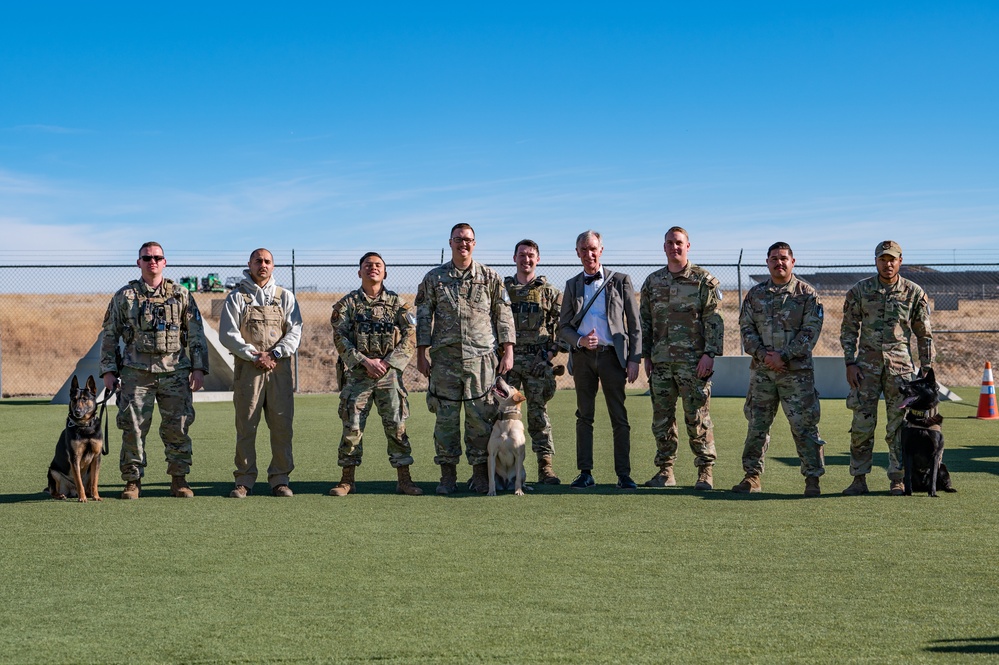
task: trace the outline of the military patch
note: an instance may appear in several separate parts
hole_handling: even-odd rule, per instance
[[[422,290],[420,290],[417,295],[415,299],[415,305],[419,306],[425,302],[425,298],[424,294]]]
[[[335,323],[339,322],[342,317],[342,310],[334,305],[331,315],[331,323],[335,324]]]
[[[821,321],[822,318],[823,320],[824,314],[824,310],[822,304],[818,304],[817,307],[817,314]]]
[[[719,301],[723,300],[723,293],[720,287],[716,287],[715,290],[716,296]]]
[[[411,311],[407,310],[406,315],[406,321],[411,325],[416,325],[417,320],[415,315]]]
[[[510,304],[511,300],[510,299],[509,294],[504,288],[501,292],[503,301],[507,304]]]

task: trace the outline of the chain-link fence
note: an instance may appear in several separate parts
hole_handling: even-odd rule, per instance
[[[49,266],[0,265],[0,388],[3,396],[53,395],[98,339],[104,313],[113,291],[139,274],[135,264],[123,265],[71,265]],[[931,299],[938,380],[949,385],[978,385],[984,362],[995,360],[999,329],[999,272],[996,264],[903,265],[903,275],[921,284]],[[302,344],[297,359],[297,384],[300,392],[328,392],[336,390],[335,361],[329,318],[332,304],[359,285],[357,264],[291,264],[275,268],[276,282],[296,292],[305,322]],[[816,355],[840,356],[839,334],[843,297],[853,283],[873,274],[873,265],[797,265],[794,273],[819,289],[826,313],[823,331],[815,351]],[[725,323],[725,355],[741,354],[738,330],[739,303],[746,290],[768,276],[765,264],[702,264],[720,280],[723,292],[722,311]],[[240,278],[244,265],[169,265],[166,275],[172,279],[197,278],[197,286],[217,289],[197,293],[196,300],[208,324],[216,328],[226,284]],[[422,276],[435,264],[389,264],[386,286],[412,300]],[[609,269],[630,274],[637,292],[647,275],[663,266],[650,264],[608,265]],[[581,270],[578,264],[546,264],[542,272],[559,287]],[[415,362],[406,370],[406,384],[410,390],[424,390],[427,382],[415,370]],[[514,274],[513,264],[492,265],[502,275]],[[572,388],[571,377],[560,377],[561,388]]]

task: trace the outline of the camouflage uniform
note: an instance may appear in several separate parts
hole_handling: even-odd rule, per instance
[[[689,262],[680,273],[672,274],[667,266],[649,275],[642,286],[640,298],[640,313],[642,329],[642,356],[651,360],[653,370],[650,381],[653,409],[652,431],[656,440],[657,450],[654,463],[660,467],[673,467],[678,447],[678,429],[676,421],[676,403],[681,396],[690,447],[695,457],[694,463],[698,468],[713,466],[716,456],[712,425],[709,413],[711,382],[698,377],[696,367],[703,354],[718,355],[723,352],[723,320],[718,311],[720,296],[717,279],[705,270]]]
[[[407,392],[403,383],[403,373],[415,350],[415,318],[407,303],[396,293],[383,288],[377,296],[370,298],[360,289],[348,294],[334,305],[331,317],[334,343],[338,353],[338,374],[341,378],[339,412],[343,425],[342,435],[338,451],[338,464],[342,467],[361,465],[363,451],[363,433],[373,399],[381,419],[388,443],[387,450],[391,466],[395,468],[410,466],[413,462],[410,442],[406,432],[405,421],[409,413]],[[382,359],[390,368],[380,379],[372,378],[363,365],[364,359]]]
[[[208,373],[208,353],[201,316],[196,303],[187,290],[165,278],[157,288],[151,290],[142,279],[131,281],[114,295],[105,314],[101,347],[100,374],[111,372],[120,376],[121,386],[117,424],[123,433],[120,467],[123,481],[137,481],[142,477],[146,464],[145,439],[150,427],[154,403],[158,403],[161,417],[160,436],[164,444],[169,476],[185,476],[189,471],[192,458],[192,445],[188,430],[195,417],[189,379],[191,369]],[[118,357],[118,338],[125,340],[124,356]]]
[[[777,285],[771,279],[754,286],[745,297],[740,316],[740,327],[744,349],[751,357],[751,378],[744,409],[749,425],[743,453],[743,468],[748,476],[761,476],[764,470],[764,457],[770,443],[770,431],[779,403],[787,417],[800,461],[802,475],[818,477],[824,473],[822,445],[818,432],[820,404],[815,386],[812,352],[820,334],[823,321],[823,311],[813,287],[793,276],[786,285]],[[769,351],[778,352],[787,369],[778,373],[765,365],[764,359]]]
[[[430,346],[431,369],[427,397],[428,409],[437,416],[434,434],[436,464],[457,464],[461,454],[460,435],[460,409],[465,405],[465,440],[467,461],[473,465],[487,463],[487,444],[496,410],[491,395],[470,399],[486,393],[495,380],[497,345],[516,343],[515,329],[507,292],[499,275],[493,270],[474,261],[468,270],[460,270],[450,261],[427,273],[419,287],[417,298],[417,346]]]
[[[847,365],[856,364],[865,375],[858,390],[852,388],[846,404],[854,413],[851,430],[851,476],[867,475],[872,467],[878,404],[881,393],[885,396],[887,415],[886,441],[889,454],[888,477],[892,480],[903,479],[900,432],[904,413],[896,407],[901,402],[900,385],[912,377],[915,370],[910,349],[910,338],[915,333],[920,366],[926,368],[932,364],[934,355],[929,317],[930,309],[925,293],[917,284],[900,276],[894,285],[884,285],[876,275],[858,282],[848,293],[845,299],[840,339]]]
[[[553,368],[547,360],[547,354],[551,353],[553,357],[558,352],[557,331],[562,299],[562,292],[547,282],[545,276],[540,276],[525,285],[519,284],[515,277],[508,277],[503,281],[510,299],[516,330],[516,340],[514,365],[508,376],[510,385],[523,390],[527,399],[528,427],[532,442],[532,449],[539,459],[554,454],[551,432],[552,428],[545,405],[555,395],[556,383]]]

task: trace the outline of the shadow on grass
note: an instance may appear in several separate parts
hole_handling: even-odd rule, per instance
[[[36,399],[32,398],[27,398],[23,399],[19,398],[5,398],[0,401],[0,409],[24,406],[47,405],[51,404],[51,398],[40,398]]]
[[[999,476],[999,466],[993,459],[999,457],[999,445],[984,445],[972,447],[954,447],[953,442],[951,447],[945,447],[944,460],[950,473],[986,473]],[[837,466],[848,467],[850,463],[849,452],[825,456],[825,464],[827,468]],[[888,461],[887,452],[875,452],[873,458],[874,470],[875,474],[879,469],[883,472],[887,469]],[[768,457],[767,459],[795,468],[800,467],[800,462],[797,457]]]
[[[934,640],[924,650],[932,653],[953,654],[999,654],[999,636],[994,637],[972,638],[963,638],[940,640]]]

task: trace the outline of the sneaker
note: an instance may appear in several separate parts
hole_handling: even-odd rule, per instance
[[[229,497],[231,498],[244,499],[251,493],[250,489],[246,486],[237,484],[234,489],[230,492]]]
[[[636,490],[637,486],[634,480],[628,475],[625,474],[618,476],[618,481],[615,487],[620,490],[629,491]]]
[[[574,479],[570,485],[571,488],[576,489],[586,489],[595,486],[595,481],[592,475],[586,471],[581,471],[579,475]]]

